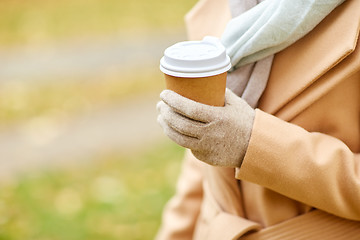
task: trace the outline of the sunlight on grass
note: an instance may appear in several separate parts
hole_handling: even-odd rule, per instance
[[[161,212],[165,203],[173,193],[176,179],[179,172],[183,149],[170,142],[165,142],[131,156],[113,153],[79,165],[75,167],[28,174],[19,178],[11,183],[0,183],[0,239],[19,240],[28,239],[77,240],[82,239],[87,240],[144,239],[153,239],[159,225]]]
[[[66,117],[72,114],[80,114],[86,111],[90,111],[107,105],[119,102],[132,95],[140,95],[149,92],[157,95],[164,87],[163,75],[158,71],[145,71],[136,73],[136,75],[124,73],[120,75],[102,76],[98,79],[90,80],[89,79],[72,81],[68,79],[65,81],[57,81],[55,85],[52,81],[35,85],[27,84],[24,82],[9,82],[0,87],[0,128],[9,124],[44,115],[51,117]]]
[[[153,29],[170,28],[177,28],[183,25],[183,16],[194,4],[196,0],[185,0],[181,1],[171,0],[164,1],[158,0],[139,0],[135,1],[119,0],[65,0],[61,1],[51,0],[35,0],[31,1],[21,0],[2,0],[0,11],[0,45],[7,44],[40,42],[62,38],[87,36],[109,34],[115,34],[121,32],[131,32],[135,30],[148,31]]]

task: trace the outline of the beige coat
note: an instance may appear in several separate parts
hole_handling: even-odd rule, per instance
[[[305,37],[275,56],[267,88],[262,97],[256,113],[254,125],[249,145],[243,164],[240,169],[236,169],[213,167],[199,161],[188,152],[185,159],[176,194],[168,204],[164,212],[163,223],[158,235],[158,239],[239,239],[360,239],[360,67],[360,46],[356,48],[360,23],[360,0],[348,0],[337,8],[311,32]],[[190,39],[200,39],[205,35],[220,35],[230,17],[227,0],[201,0],[186,17]]]

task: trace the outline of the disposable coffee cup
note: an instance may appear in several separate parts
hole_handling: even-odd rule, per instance
[[[160,69],[165,75],[166,88],[172,90],[185,97],[204,104],[215,106],[224,106],[227,72],[231,67],[230,58],[227,56],[225,48],[218,38],[207,36],[201,41],[188,41],[176,43],[165,50],[164,55],[160,61]]]

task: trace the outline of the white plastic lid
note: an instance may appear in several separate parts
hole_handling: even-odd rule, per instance
[[[227,56],[225,48],[218,38],[207,36],[201,41],[188,41],[176,43],[165,50],[164,55],[160,61],[160,70],[165,74],[178,77],[205,77],[217,75],[228,71],[231,67],[230,58]]]

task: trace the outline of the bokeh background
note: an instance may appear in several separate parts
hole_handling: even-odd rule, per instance
[[[74,240],[153,239],[160,223],[162,208],[174,191],[176,180],[180,170],[184,150],[167,139],[156,122],[157,113],[155,107],[160,92],[164,87],[162,75],[158,67],[164,49],[176,42],[186,40],[183,18],[197,0],[139,0],[135,1],[115,0],[0,0],[0,240]]]

